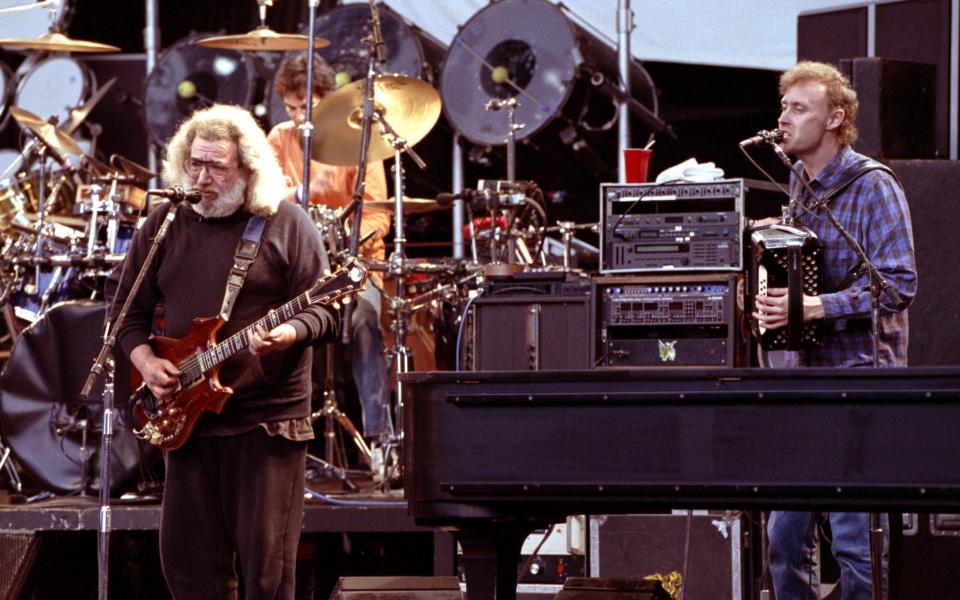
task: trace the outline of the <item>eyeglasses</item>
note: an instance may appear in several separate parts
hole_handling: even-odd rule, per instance
[[[190,177],[198,177],[201,171],[205,168],[210,176],[216,179],[223,179],[230,171],[233,167],[229,166],[213,161],[207,161],[190,158],[185,161],[184,166],[187,173]]]

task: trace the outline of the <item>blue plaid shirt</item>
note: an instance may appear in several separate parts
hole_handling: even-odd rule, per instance
[[[902,303],[896,306],[885,293],[880,297],[880,366],[903,367],[907,365],[908,327],[907,308],[917,292],[917,275],[911,218],[905,195],[897,181],[886,172],[874,170],[864,174],[827,204],[839,222],[859,243],[882,276],[899,295]],[[848,278],[860,263],[859,257],[819,208],[809,211],[794,207],[795,222],[815,232],[824,247],[823,291],[820,296],[825,312],[822,345],[804,352],[801,358],[806,366],[843,367],[872,365],[871,315],[872,303],[867,275],[862,275],[849,282]],[[845,180],[868,159],[847,146],[843,148],[809,184],[819,197]],[[811,207],[815,201],[792,173],[791,178],[791,197],[797,197],[804,206]]]

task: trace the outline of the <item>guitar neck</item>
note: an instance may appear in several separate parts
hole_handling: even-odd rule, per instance
[[[197,353],[197,358],[202,371],[205,372],[219,365],[238,352],[245,349],[249,346],[249,333],[253,332],[259,327],[269,331],[300,313],[310,304],[309,291],[300,295],[251,324],[225,339],[207,351]]]

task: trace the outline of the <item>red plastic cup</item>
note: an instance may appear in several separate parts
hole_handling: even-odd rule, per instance
[[[648,169],[652,150],[637,148],[627,148],[623,150],[624,154],[625,178],[627,183],[643,183],[648,181]]]

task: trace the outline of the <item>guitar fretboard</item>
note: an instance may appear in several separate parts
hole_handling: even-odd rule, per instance
[[[313,287],[249,325],[208,349],[198,351],[187,358],[177,366],[181,370],[180,381],[181,388],[187,387],[204,376],[208,372],[221,364],[233,355],[249,346],[249,334],[259,327],[269,331],[292,318],[310,306],[319,303],[326,304],[357,289],[358,284],[351,279],[350,270],[356,266],[351,262],[333,274],[318,281]],[[364,279],[360,277],[361,284]]]

